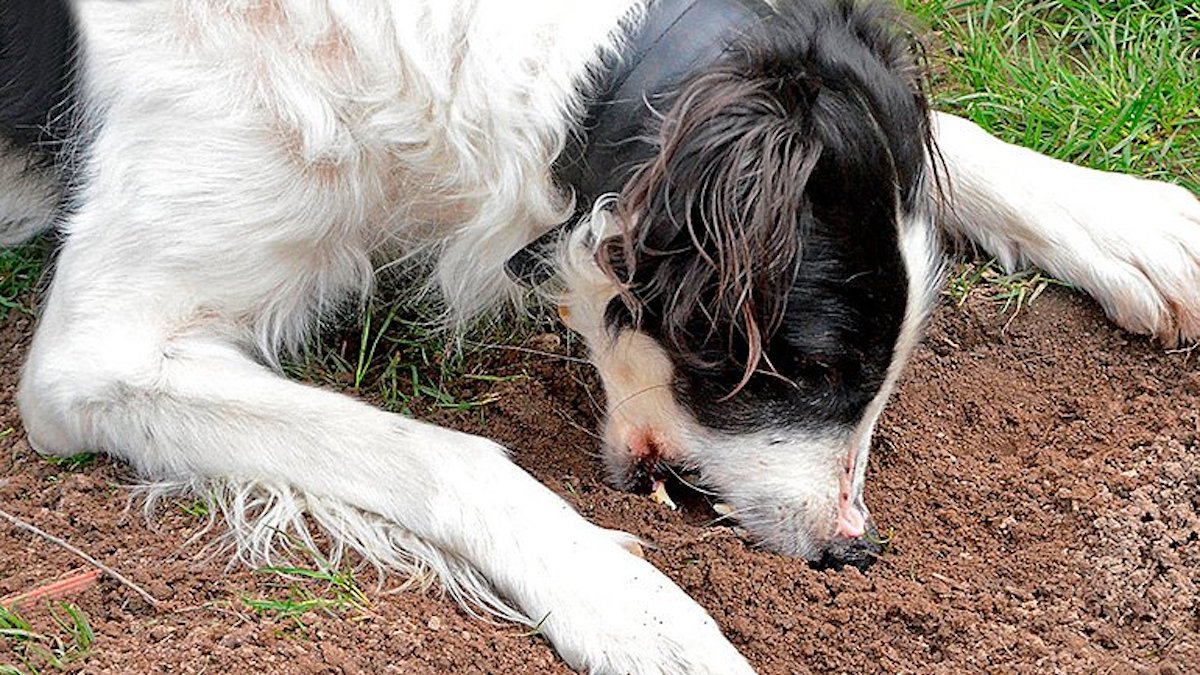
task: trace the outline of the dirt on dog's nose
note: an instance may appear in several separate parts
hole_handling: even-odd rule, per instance
[[[865,572],[884,551],[877,532],[874,528],[869,528],[864,536],[853,539],[836,539],[828,545],[820,558],[810,563],[813,568],[819,570],[832,569],[839,571],[849,565]]]

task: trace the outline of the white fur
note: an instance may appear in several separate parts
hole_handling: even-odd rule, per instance
[[[571,201],[551,184],[548,168],[576,116],[575,88],[632,8],[629,0],[566,5],[553,0],[526,2],[518,13],[505,3],[280,0],[261,2],[137,2],[91,0],[78,3],[84,34],[84,104],[103,122],[95,129],[77,210],[64,225],[67,238],[17,397],[31,444],[48,454],[100,449],[122,458],[151,479],[208,490],[229,516],[241,553],[254,561],[268,560],[279,532],[302,531],[301,512],[377,565],[406,571],[420,565],[436,571],[455,597],[505,617],[537,625],[571,665],[604,673],[750,672],[705,612],[651,565],[624,550],[629,537],[594,527],[520,469],[493,442],[389,414],[343,396],[286,380],[271,366],[280,350],[300,345],[320,315],[369,290],[376,260],[436,251],[438,281],[455,317],[467,317],[503,297],[505,258],[566,213]]]
[[[656,569],[623,549],[629,537],[594,527],[520,469],[493,442],[390,414],[344,396],[285,380],[277,370],[278,354],[302,344],[321,316],[368,293],[377,265],[430,255],[451,322],[467,319],[509,295],[502,264],[516,250],[571,212],[571,198],[551,183],[550,166],[580,114],[579,86],[640,12],[642,0],[489,2],[481,0],[79,0],[88,158],[81,165],[79,205],[63,226],[66,240],[17,396],[30,442],[43,453],[106,450],[158,483],[151,493],[185,488],[211,495],[229,521],[240,555],[253,562],[269,561],[281,532],[312,545],[302,514],[378,566],[406,572],[433,570],[457,599],[500,616],[537,625],[571,665],[601,673],[738,673],[751,671],[706,613]],[[1157,185],[1088,173],[1017,151],[943,118],[940,138],[959,197],[952,228],[1007,253],[1006,262],[1028,259],[1092,289],[1123,325],[1159,333],[1198,333],[1196,201]],[[816,485],[832,510],[837,497],[822,482],[853,452],[855,494],[860,495],[867,443],[886,392],[855,431],[836,438],[792,439],[775,451],[765,437],[748,450],[699,429],[666,394],[671,369],[654,345],[632,339],[616,360],[655,365],[622,380],[597,360],[618,401],[638,400],[622,423],[674,432],[685,465],[690,448],[704,447],[711,475],[725,489],[744,492],[743,518],[756,517],[755,495],[782,504]],[[45,226],[54,195],[29,176],[22,159],[0,147],[0,208],[8,227],[0,242],[16,242]],[[915,341],[933,247],[923,223],[904,235],[910,302],[887,391]],[[588,265],[566,266],[583,333],[615,289]],[[789,529],[797,553],[807,554],[812,523]],[[1137,214],[1159,241],[1118,227]],[[1053,193],[1055,181],[1083,190],[1079,197]],[[1056,235],[1074,247],[1062,252],[1047,243]]]
[[[1200,201],[1186,189],[1168,184],[1074,166],[995,139],[971,122],[946,114],[936,114],[934,129],[950,177],[945,225],[951,233],[964,236],[997,257],[1004,267],[1013,271],[1034,265],[1081,288],[1097,299],[1113,321],[1132,332],[1154,335],[1167,344],[1200,338]]]
[[[652,444],[659,457],[668,462],[686,465],[686,450],[694,437],[703,433],[701,427],[675,399],[672,388],[673,367],[667,354],[653,338],[640,331],[626,330],[613,336],[605,324],[605,310],[619,292],[618,285],[596,265],[597,245],[618,233],[613,216],[608,210],[612,199],[604,198],[595,204],[589,217],[575,229],[560,253],[560,276],[565,289],[556,299],[563,322],[583,337],[590,350],[589,356],[603,383],[607,405],[603,434],[604,457],[609,475],[617,481],[623,480],[632,462]]]

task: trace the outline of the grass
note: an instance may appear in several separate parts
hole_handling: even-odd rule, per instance
[[[76,472],[91,466],[97,461],[98,457],[95,453],[87,453],[85,452],[66,457],[46,456],[43,458],[46,463],[69,472]]]
[[[9,249],[0,248],[0,320],[14,311],[32,316],[34,310],[27,304],[32,291],[39,281],[45,258],[45,253],[42,246],[36,244],[27,246]]]
[[[965,116],[997,136],[1057,158],[1087,166],[1174,181],[1200,193],[1200,39],[1200,4],[1181,0],[906,0],[903,4],[934,32],[930,59],[935,75],[935,107]]]
[[[1014,315],[1033,302],[1050,286],[1072,288],[1070,284],[1048,276],[1037,270],[1029,270],[1008,274],[1001,269],[995,259],[984,261],[965,261],[958,263],[954,272],[947,281],[945,293],[960,307],[972,292],[978,291],[1000,305],[1000,312],[1012,311]]]
[[[197,518],[207,518],[210,514],[210,508],[208,502],[202,499],[186,500],[174,500],[175,507],[185,514]]]
[[[62,471],[47,476],[47,481],[53,483],[64,479],[65,474],[75,473],[88,468],[95,464],[99,457],[97,454],[85,452],[66,457],[46,456],[42,458],[45,463]]]
[[[1200,3],[1157,0],[907,0],[903,3],[931,33],[929,59],[932,70],[935,107],[970,119],[1001,139],[1080,165],[1172,181],[1200,193],[1200,21]],[[991,261],[960,262],[950,278],[945,294],[960,305],[973,290],[999,302],[1001,312],[1018,313],[1051,285],[1066,285],[1037,271],[1006,274]]]
[[[324,613],[335,616],[342,613],[353,612],[361,615],[368,611],[370,603],[349,569],[312,569],[296,567],[266,567],[257,569],[256,573],[274,575],[280,580],[272,584],[283,597],[256,597],[242,596],[243,605],[261,615],[270,617],[286,624],[285,631],[294,634],[304,634],[315,613]]]
[[[0,606],[0,641],[13,653],[20,665],[0,665],[0,675],[38,675],[49,669],[61,671],[85,658],[90,652],[96,637],[85,614],[72,603],[59,603],[57,610],[51,605],[50,615],[58,630],[53,634],[40,633],[14,608]]]
[[[407,294],[400,292],[382,293],[368,303],[361,322],[332,339],[323,340],[312,346],[302,359],[284,367],[291,376],[350,389],[378,402],[384,409],[409,415],[431,409],[483,415],[486,407],[500,399],[494,385],[521,379],[523,375],[497,375],[480,371],[477,357],[485,349],[473,343],[459,343],[445,330],[440,328],[436,308],[429,302],[406,303],[401,299]],[[479,334],[481,343],[507,343],[515,340],[515,334],[530,328],[513,323],[492,325]]]
[[[1000,138],[1077,164],[1174,181],[1200,193],[1200,3],[1184,0],[900,0],[928,34],[935,107],[967,117]],[[357,326],[315,345],[305,357],[286,367],[291,376],[354,390],[394,411],[411,414],[435,408],[479,415],[497,399],[487,375],[465,365],[472,352],[459,350],[438,330],[432,309],[373,301]],[[1011,309],[1025,306],[1054,282],[1041,275],[1006,275],[975,261],[955,273],[950,295],[958,301],[963,288],[991,292]],[[29,313],[28,292],[36,285],[45,255],[42,245],[0,252],[0,318],[12,311]]]

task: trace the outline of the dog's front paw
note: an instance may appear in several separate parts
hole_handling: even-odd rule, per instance
[[[1083,270],[1098,287],[1096,295],[1113,321],[1131,332],[1153,335],[1169,346],[1200,338],[1200,200],[1183,188],[1165,183],[1111,174],[1107,174],[1093,193],[1085,211],[1075,216],[1088,231],[1101,256],[1097,261],[1084,261],[1090,269]]]
[[[933,126],[949,178],[942,224],[952,233],[966,237],[995,256],[1011,272],[1034,265],[1090,293],[1114,322],[1131,332],[1154,335],[1168,345],[1200,338],[1200,201],[1186,189],[1161,182],[1079,167],[997,140],[972,122],[939,112]]]
[[[712,618],[669,579],[650,564],[611,541],[590,552],[585,569],[568,570],[556,580],[553,598],[549,598],[544,619],[539,627],[568,664],[577,669],[599,675],[654,674],[691,674],[734,675],[754,672],[747,662],[725,638]]]
[[[1034,166],[1043,170],[1040,185],[1026,184],[1031,200],[1015,199],[1026,227],[1016,230],[1017,257],[1031,262],[1085,290],[1097,300],[1114,322],[1130,332],[1152,335],[1169,345],[1200,338],[1200,201],[1187,190],[1166,183],[1042,161]]]

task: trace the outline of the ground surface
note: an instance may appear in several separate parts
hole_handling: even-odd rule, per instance
[[[752,549],[727,528],[715,525],[704,496],[692,496],[681,514],[602,485],[592,435],[600,391],[587,367],[552,355],[579,355],[558,335],[529,335],[505,342],[552,356],[498,348],[473,356],[474,365],[448,369],[489,376],[450,378],[417,326],[392,323],[387,341],[348,339],[293,373],[349,389],[390,407],[496,438],[513,448],[516,460],[599,524],[628,530],[658,544],[648,557],[704,605],[760,672],[1196,672],[1200,652],[1200,351],[1168,353],[1108,325],[1090,300],[1054,287],[1014,319],[986,296],[1032,288],[992,281],[959,306],[947,297],[880,427],[871,459],[867,499],[880,526],[894,530],[892,550],[869,572],[816,572],[799,562]],[[61,606],[29,601],[20,607],[31,633],[0,608],[0,673],[56,670],[51,661],[85,672],[294,673],[567,673],[545,642],[522,627],[491,625],[469,617],[433,589],[384,594],[368,571],[327,581],[235,568],[201,553],[211,534],[184,546],[207,520],[196,501],[168,502],[149,525],[130,502],[127,471],[104,460],[54,466],[25,445],[11,397],[32,319],[12,305],[29,304],[40,255],[0,253],[0,507],[74,543],[163,600],[159,613],[112,580],[68,595],[95,631],[86,657]],[[1069,161],[1174,180],[1200,191],[1200,10],[1192,0],[905,0],[934,30],[929,41],[938,107],[969,116],[995,134]],[[0,601],[90,568],[57,547],[0,522]],[[383,326],[386,309],[368,314]]]
[[[1110,327],[1088,298],[1053,288],[1013,319],[978,292],[960,309],[947,298],[883,422],[872,454],[867,498],[881,527],[895,529],[893,550],[868,572],[815,572],[802,563],[752,549],[727,528],[707,524],[712,515],[699,495],[680,513],[604,486],[591,453],[596,385],[585,365],[503,349],[490,352],[488,370],[515,378],[485,386],[498,400],[468,413],[424,410],[421,414],[499,439],[514,449],[517,461],[600,524],[628,530],[658,544],[648,557],[705,606],[762,673],[882,671],[1187,672],[1200,661],[1200,355],[1166,352]],[[511,625],[493,626],[471,618],[434,592],[377,593],[370,573],[357,578],[368,599],[367,608],[309,612],[297,620],[251,608],[255,601],[334,597],[320,581],[290,581],[275,574],[225,569],[224,560],[196,559],[200,545],[179,548],[202,523],[182,502],[163,509],[151,527],[128,504],[122,470],[103,461],[73,471],[35,457],[23,440],[11,398],[30,320],[12,313],[0,329],[0,429],[15,429],[0,441],[0,506],[77,544],[165,600],[165,611],[156,614],[126,589],[107,580],[70,598],[84,611],[96,633],[91,655],[75,664],[85,672],[369,672],[454,673],[566,672],[543,640]],[[3,526],[0,530],[0,597],[35,587],[86,565],[45,542]],[[44,633],[63,633],[34,602],[26,612]],[[564,352],[556,337],[540,336],[527,343],[535,349]],[[10,641],[0,661],[20,665]]]

